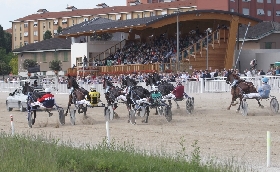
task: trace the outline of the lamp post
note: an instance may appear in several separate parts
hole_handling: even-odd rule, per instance
[[[209,43],[208,38],[208,32],[210,32],[211,34],[212,30],[213,29],[209,28],[206,30],[207,38],[207,49],[206,50],[207,52],[206,59],[207,57],[206,62],[206,68],[208,71],[208,41]]]
[[[177,14],[177,70],[178,72],[180,68],[179,67],[179,17],[178,19],[179,15],[179,11],[180,13],[179,9],[179,7],[176,12]]]

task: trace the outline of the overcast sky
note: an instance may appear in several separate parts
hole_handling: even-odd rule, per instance
[[[46,9],[51,12],[64,11],[66,10],[67,4],[71,6],[74,6],[79,9],[85,9],[96,8],[96,5],[100,3],[105,3],[109,6],[125,6],[126,4],[126,0],[79,0],[81,1],[75,0],[0,0],[0,24],[4,29],[5,30],[9,28],[13,25],[9,21],[17,20],[16,19],[24,17],[28,15],[36,13],[38,9]]]

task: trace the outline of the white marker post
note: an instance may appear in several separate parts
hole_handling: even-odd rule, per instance
[[[10,115],[11,121],[11,125],[12,137],[14,134],[14,126],[13,119],[13,115]]]
[[[271,161],[270,162],[271,158],[271,136],[270,131],[267,131],[267,167],[270,167]]]
[[[106,127],[107,139],[107,143],[109,147],[110,144],[110,140],[109,127],[109,119],[107,119],[106,122]]]

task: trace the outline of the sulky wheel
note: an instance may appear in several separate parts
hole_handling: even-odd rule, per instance
[[[189,114],[191,114],[193,112],[194,108],[194,103],[192,99],[192,98],[189,97],[186,102],[186,109]]]
[[[279,104],[276,98],[274,97],[273,97],[270,102],[270,107],[273,113],[278,113],[279,109]]]
[[[58,110],[59,114],[59,121],[61,125],[64,125],[65,123],[65,117],[64,110],[62,108]]]
[[[165,117],[168,123],[169,122],[172,120],[172,113],[171,108],[168,104],[167,106],[165,106],[164,112],[165,110],[164,114],[165,112]]]
[[[30,111],[29,113],[28,111],[27,118],[29,128],[32,128],[32,123],[33,123],[32,119],[33,111]]]
[[[146,114],[146,107],[142,106],[139,108],[140,112],[139,110],[139,115],[140,117],[144,117]]]
[[[247,116],[248,114],[248,105],[246,101],[244,100],[243,100],[239,103],[241,103],[240,106],[240,111],[243,116]]]
[[[135,125],[136,123],[136,119],[135,115],[136,113],[134,109],[130,109],[132,110],[129,110],[129,120],[131,124]]]
[[[75,116],[76,110],[75,109],[71,109],[70,112],[70,123],[73,125],[75,125]]]

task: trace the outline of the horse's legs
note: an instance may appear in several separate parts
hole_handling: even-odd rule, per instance
[[[177,104],[177,109],[181,108],[180,107],[176,100],[173,101]]]
[[[240,110],[241,105],[242,97],[238,97],[240,98],[240,102],[237,110],[235,111],[239,112]]]
[[[171,100],[168,100],[169,105],[171,108],[172,105]]]
[[[69,98],[68,104],[65,114],[66,117],[68,113],[68,109],[70,111],[71,102],[72,98],[71,94],[70,93]]]
[[[264,106],[262,104],[261,106],[260,99],[256,99],[258,103],[259,107],[264,108]]]
[[[149,108],[149,106],[147,106],[146,109],[147,113],[146,111],[146,119],[141,122],[148,123],[149,111],[150,113]]]
[[[155,115],[158,115],[158,110],[156,106],[156,111]]]

